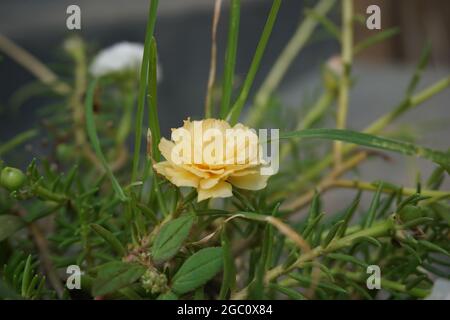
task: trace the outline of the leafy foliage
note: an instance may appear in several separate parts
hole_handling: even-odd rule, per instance
[[[378,265],[382,271],[381,286],[390,299],[424,298],[428,295],[435,276],[449,278],[450,191],[440,189],[449,172],[449,153],[418,146],[414,141],[406,142],[380,135],[384,128],[407,111],[417,106],[450,86],[450,77],[445,78],[421,91],[415,92],[432,49],[426,47],[406,91],[404,99],[392,111],[376,120],[362,132],[339,129],[319,128],[331,120],[331,109],[348,88],[342,77],[350,76],[350,65],[345,75],[334,74],[327,65],[322,67],[323,88],[303,102],[298,121],[278,100],[274,92],[298,52],[307,44],[316,28],[325,29],[336,41],[357,53],[396,33],[396,29],[391,29],[354,46],[328,16],[336,0],[321,0],[307,14],[256,95],[248,120],[253,125],[267,124],[283,127],[280,172],[270,179],[266,189],[256,192],[233,188],[233,197],[220,201],[196,201],[196,191],[174,186],[153,171],[152,162],[161,160],[158,145],[160,137],[156,80],[157,46],[153,35],[156,21],[158,1],[150,1],[143,59],[139,76],[127,73],[92,79],[87,75],[88,60],[86,46],[80,38],[70,38],[64,47],[73,64],[73,79],[69,84],[58,79],[59,86],[49,85],[58,103],[42,107],[39,112],[45,120],[41,127],[23,133],[0,145],[0,155],[6,159],[22,144],[43,132],[47,135],[50,152],[31,161],[23,173],[13,161],[0,162],[0,170],[9,169],[0,184],[0,297],[7,299],[76,299],[80,297],[110,299],[297,299],[376,299],[379,291],[367,289],[367,265]],[[210,112],[233,123],[237,122],[248,99],[282,2],[274,0],[245,80],[235,96],[234,68],[236,61],[241,1],[232,1],[227,51],[221,101]],[[350,181],[341,178],[364,161],[386,156],[385,151],[424,158],[434,162],[435,169],[425,181],[418,177],[416,187],[402,187],[394,181],[361,182],[356,171]],[[323,209],[327,191],[337,188],[355,189],[355,196],[352,201],[328,212]],[[77,264],[83,271],[80,290],[69,290],[64,287],[66,267]],[[311,143],[311,138],[345,142],[336,159],[328,143]],[[144,127],[148,127],[146,157],[141,155]],[[134,134],[134,150],[130,153],[126,140]],[[146,101],[149,118],[144,120]],[[370,203],[363,200],[366,195],[371,195]],[[360,146],[378,150],[368,151]],[[136,99],[136,113],[132,118]]]

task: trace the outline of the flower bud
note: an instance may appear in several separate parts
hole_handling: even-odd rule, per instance
[[[414,220],[423,216],[423,212],[421,207],[416,206],[412,205],[406,205],[399,211],[399,215],[402,222],[406,222]]]
[[[60,145],[59,143],[56,149],[56,153],[59,159],[63,160],[64,161],[68,161],[73,157],[75,150],[73,146],[67,144],[61,143]]]
[[[141,278],[141,283],[143,287],[147,292],[151,292],[153,294],[157,294],[162,292],[165,290],[167,283],[167,279],[165,275],[163,274],[159,274],[157,270],[153,269],[148,269]]]
[[[23,186],[26,180],[26,176],[25,175],[20,169],[10,167],[6,167],[1,171],[0,178],[0,185],[1,185],[10,191],[14,191],[17,190]]]
[[[324,66],[322,70],[322,76],[324,84],[327,90],[333,92],[337,92],[339,85],[339,81],[343,73],[343,65],[342,60],[340,56],[332,56],[327,62]]]

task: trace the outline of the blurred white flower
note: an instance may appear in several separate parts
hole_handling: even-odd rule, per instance
[[[90,68],[91,75],[98,77],[114,73],[130,71],[136,71],[136,74],[139,74],[144,49],[144,45],[140,43],[125,42],[121,42],[115,44],[100,51],[94,58]],[[162,75],[161,69],[158,63],[157,70],[157,81],[160,82]]]

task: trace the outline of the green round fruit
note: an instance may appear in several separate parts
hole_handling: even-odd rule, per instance
[[[58,159],[62,160],[63,161],[67,161],[71,159],[74,155],[74,152],[75,150],[73,146],[67,144],[61,143],[62,144],[58,144],[56,148],[56,152]]]
[[[10,191],[14,191],[17,190],[23,186],[26,180],[26,176],[25,175],[20,169],[10,167],[6,167],[1,171],[0,178],[0,184],[4,187]]]

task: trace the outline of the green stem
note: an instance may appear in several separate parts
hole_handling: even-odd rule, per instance
[[[225,118],[228,113],[231,101],[231,97],[235,70],[236,57],[238,42],[238,36],[240,17],[240,0],[231,0],[230,15],[228,37],[228,41],[225,59],[224,77],[223,81],[222,96],[220,108],[220,116],[222,119]]]
[[[35,194],[44,199],[49,200],[60,203],[64,203],[64,202],[68,201],[68,199],[65,195],[53,192],[44,187],[38,185],[32,190],[36,193]]]
[[[373,184],[366,182],[360,181],[354,180],[356,181],[346,180],[337,180],[332,183],[332,186],[343,188],[357,189],[362,190],[375,191],[377,190],[377,186]],[[445,191],[431,190],[421,189],[420,194],[424,196],[428,196],[434,198],[438,198],[442,199],[443,198],[450,197],[450,191]],[[417,193],[417,188],[401,188],[402,195],[408,196],[413,195]],[[383,186],[381,191],[385,193],[393,193],[399,191],[388,186]]]
[[[394,110],[378,119],[368,126],[363,131],[364,133],[375,134],[380,132],[405,112],[421,104],[444,90],[450,86],[450,77],[446,77],[399,104]],[[284,191],[276,196],[285,197],[287,193],[303,188],[310,182],[322,174],[333,162],[333,155],[329,155],[310,168],[298,179],[287,185],[285,191]],[[343,148],[343,155],[347,154],[358,147],[354,145],[348,145]]]
[[[22,144],[36,136],[38,133],[38,131],[34,129],[20,133],[8,141],[0,145],[0,156],[8,152],[13,149],[17,146]]]
[[[338,109],[337,110],[337,119],[336,128],[345,130],[349,104],[350,76],[350,72],[352,63],[353,35],[353,0],[342,0],[342,44],[342,53],[343,73],[339,83]],[[335,162],[338,166],[342,161],[342,141],[335,141],[334,148]]]
[[[410,290],[406,289],[406,285],[393,281],[381,278],[381,287],[389,291],[394,291],[408,294],[417,298],[424,298],[430,294],[429,290],[418,288],[411,288]],[[361,273],[345,271],[347,272],[342,273],[343,276],[352,280],[365,283],[367,278],[367,274]]]
[[[281,0],[274,0],[267,20],[259,42],[253,59],[248,73],[240,93],[235,103],[226,118],[231,124],[235,124],[239,117],[243,107],[246,102],[255,77],[257,72],[264,53],[274,25],[278,12],[279,8],[281,4]]]
[[[403,141],[386,138],[356,131],[336,129],[321,129],[308,129],[280,134],[280,139],[303,137],[301,138],[316,138],[341,141],[377,149],[390,151],[412,156],[420,157],[429,159],[445,166],[450,166],[450,156],[445,152],[434,150]]]
[[[310,110],[303,119],[297,126],[295,130],[302,130],[310,128],[328,109],[334,99],[334,95],[330,90],[326,90],[317,101],[316,103]],[[287,157],[290,152],[292,148],[292,143],[288,144],[283,144],[281,148],[280,155],[280,164]],[[294,143],[299,143],[301,140],[301,138],[295,138],[291,141]]]
[[[445,89],[450,86],[450,76],[448,76],[423,90],[417,94],[410,97],[411,98],[406,97],[394,110],[383,116],[374,122],[365,129],[364,132],[369,133],[375,133],[379,132],[405,112],[419,105],[428,100]]]
[[[267,284],[281,276],[290,272],[297,268],[301,268],[306,263],[312,261],[318,257],[326,254],[352,245],[356,239],[363,237],[380,237],[387,236],[394,229],[394,224],[392,220],[386,220],[386,221],[376,224],[369,228],[353,233],[341,238],[335,239],[325,248],[319,246],[307,252],[305,252],[292,264],[286,267],[280,265],[268,271],[265,278],[265,283]],[[232,298],[238,300],[243,299],[247,296],[249,287],[248,286],[235,294]]]
[[[116,194],[121,201],[125,201],[129,200],[123,191],[119,183],[115,177],[102,151],[99,138],[97,132],[94,116],[93,107],[93,98],[94,92],[96,88],[97,83],[96,79],[90,83],[86,95],[85,109],[86,121],[86,129],[93,148],[97,157],[100,161],[102,165],[104,170],[108,176],[111,182],[113,188]]]
[[[149,70],[149,55],[151,42],[152,42],[157,12],[158,0],[151,0],[148,14],[149,18],[147,22],[143,58],[141,68],[139,87],[137,112],[136,116],[135,147],[133,157],[131,179],[134,183],[137,179],[142,138],[142,132],[144,113],[144,108],[146,96],[147,82],[147,78]]]
[[[318,23],[317,19],[312,15],[308,15],[299,26],[297,30],[281,53],[280,55],[272,67],[268,75],[256,94],[253,106],[249,113],[248,120],[247,122],[250,127],[258,127],[265,112],[268,107],[268,103],[271,95],[278,87],[289,68],[299,53],[304,47],[310,38]],[[317,15],[324,16],[329,12],[335,3],[335,0],[321,0],[313,10]]]
[[[127,91],[129,92],[125,92],[124,107],[123,105],[124,112],[119,125],[116,137],[116,144],[118,149],[120,149],[124,143],[130,132],[133,112],[133,106],[135,99],[134,91],[132,90]]]

